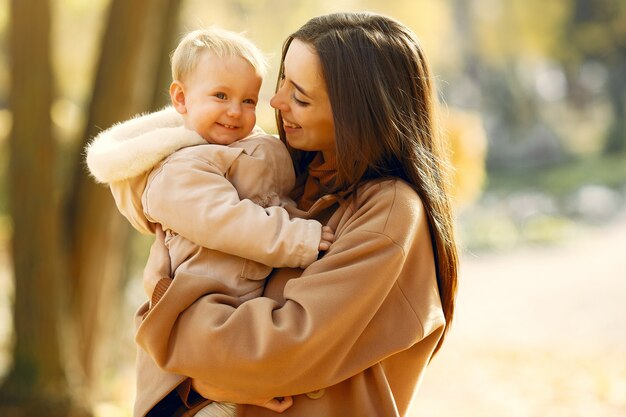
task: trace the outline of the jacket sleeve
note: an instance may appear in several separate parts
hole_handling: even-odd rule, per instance
[[[116,124],[108,129],[101,132],[90,142],[86,149],[86,161],[89,171],[97,182],[106,183],[112,183],[136,177],[150,170],[159,162],[177,150],[186,147],[206,143],[202,137],[196,133],[183,127],[182,117],[171,107],[167,107],[159,111],[137,116],[121,123]]]
[[[396,210],[388,216],[402,215],[403,243],[381,229],[368,227],[368,217],[381,217],[377,207],[361,207],[350,222],[337,228],[337,238],[325,256],[308,267],[300,278],[289,280],[284,289],[284,300],[280,302],[266,297],[260,297],[238,305],[225,296],[213,293],[211,282],[204,277],[188,274],[173,281],[163,297],[147,315],[138,330],[136,340],[163,369],[195,378],[214,385],[220,400],[230,399],[224,392],[232,392],[232,399],[269,397],[298,394],[330,386],[357,374],[395,353],[407,349],[442,327],[444,323],[434,275],[433,257],[426,223],[420,210],[406,209]]]
[[[247,199],[240,199],[237,191],[233,185],[224,175],[223,166],[210,163],[207,159],[190,156],[173,156],[152,173],[143,196],[142,203],[147,218],[154,223],[158,223],[200,246],[252,260],[273,267],[305,267],[317,259],[322,225],[315,220],[291,219],[285,208],[277,207],[264,208]],[[221,147],[221,151],[234,151]]]

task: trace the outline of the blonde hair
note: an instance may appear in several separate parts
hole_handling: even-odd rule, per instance
[[[193,71],[203,53],[212,53],[219,57],[235,56],[243,58],[251,64],[259,76],[263,77],[267,70],[267,61],[264,55],[259,48],[254,45],[251,41],[241,34],[214,27],[210,28],[195,30],[186,34],[181,40],[171,57],[172,80],[182,80]]]

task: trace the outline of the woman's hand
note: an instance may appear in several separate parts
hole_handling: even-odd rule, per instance
[[[286,397],[282,397],[274,398],[268,401],[261,400],[257,402],[248,402],[248,404],[254,405],[268,409],[277,413],[282,413],[293,405],[293,399],[290,395]]]
[[[240,397],[238,398],[232,394],[210,385],[208,385],[196,379],[192,379],[192,388],[198,393],[205,398],[209,398],[215,401],[225,401],[243,404],[249,404],[265,408],[278,413],[282,413],[293,405],[293,399],[291,396],[269,399],[253,399]]]
[[[165,234],[160,224],[156,224],[156,237],[154,242],[151,247],[148,260],[144,269],[143,280],[144,290],[149,299],[151,299],[155,288],[159,280],[165,277],[170,277],[171,271],[171,261],[167,247],[165,245]]]
[[[331,244],[334,242],[335,234],[334,236],[334,231],[328,226],[323,226],[322,228],[321,239],[320,241],[318,250],[321,251],[325,251],[329,249]]]

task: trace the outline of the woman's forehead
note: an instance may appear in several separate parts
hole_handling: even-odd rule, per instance
[[[319,58],[317,54],[311,46],[295,38],[291,43],[286,54],[284,61],[285,76],[298,84],[309,86],[309,88],[317,88],[325,86],[322,75],[321,67]]]
[[[289,46],[289,48],[285,57],[285,71],[289,71],[291,76],[296,76],[310,78],[310,79],[321,78],[321,68],[319,58],[313,47],[297,39],[294,39]]]

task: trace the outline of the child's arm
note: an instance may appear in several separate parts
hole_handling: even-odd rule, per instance
[[[142,201],[145,214],[149,220],[175,232],[200,246],[234,255],[274,267],[305,267],[317,259],[322,239],[322,225],[315,220],[291,219],[285,208],[274,206],[264,208],[246,199],[241,199],[233,184],[223,176],[222,169],[191,152],[181,151],[170,158],[151,174]],[[222,147],[223,152],[229,152],[233,150]]]

